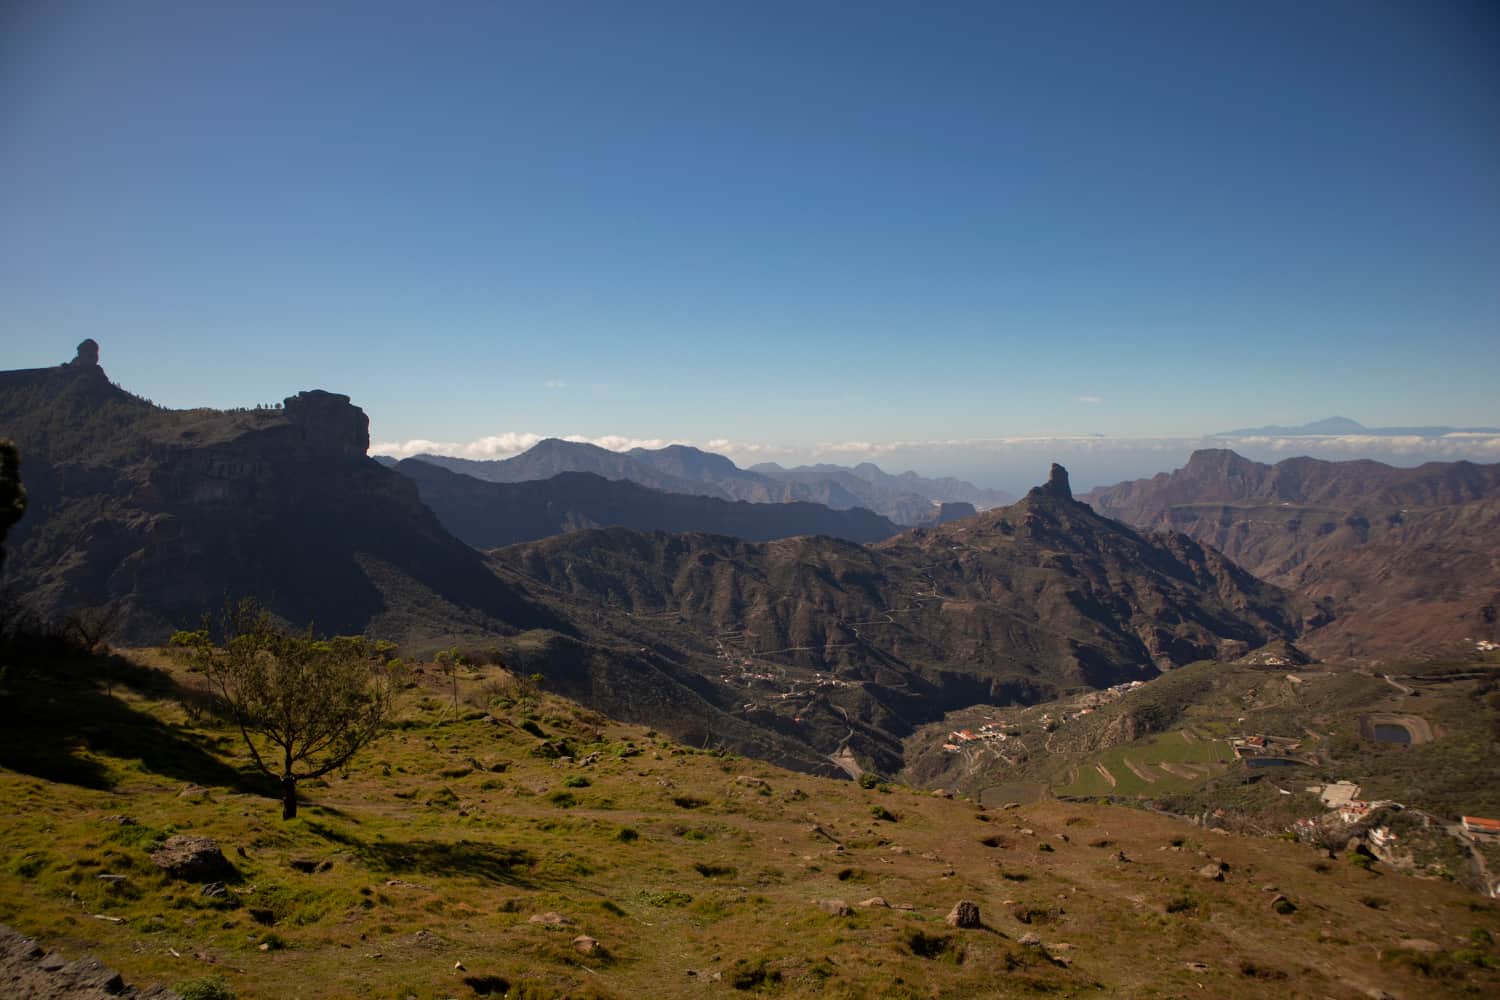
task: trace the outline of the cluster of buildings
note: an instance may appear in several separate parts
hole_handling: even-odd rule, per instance
[[[1005,732],[1001,723],[991,722],[982,725],[975,731],[967,728],[953,731],[949,734],[949,740],[942,745],[943,750],[950,753],[959,751],[963,744],[979,741],[990,741],[1005,742],[1013,733]]]
[[[1055,718],[1051,712],[1045,712],[1038,717],[1037,721],[1043,731],[1054,732],[1061,723],[1093,714],[1098,708],[1116,700],[1128,692],[1143,686],[1145,681],[1133,680],[1103,689],[1089,692],[1072,701],[1072,710],[1062,712]],[[991,722],[981,725],[977,730],[966,728],[950,732],[948,739],[942,746],[943,751],[956,754],[964,745],[977,741],[1002,741],[1021,734],[1013,727],[1007,732],[1004,723]]]
[[[1325,816],[1299,819],[1293,824],[1294,832],[1305,839],[1311,839],[1321,825],[1331,818],[1336,818],[1342,825],[1351,827],[1364,822],[1374,813],[1387,808],[1402,809],[1401,805],[1391,800],[1364,800],[1359,797],[1361,790],[1359,785],[1347,780],[1327,784],[1306,786],[1306,791],[1319,797],[1329,811]],[[1366,835],[1375,846],[1386,850],[1396,841],[1396,835],[1383,825],[1369,830]]]
[[[1237,759],[1255,756],[1278,756],[1299,750],[1303,744],[1300,739],[1262,734],[1253,734],[1248,736],[1232,737],[1229,742]]]
[[[1485,840],[1500,840],[1500,820],[1470,816],[1462,816],[1461,820],[1464,831],[1472,836],[1478,837]]]

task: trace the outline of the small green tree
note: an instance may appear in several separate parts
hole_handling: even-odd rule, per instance
[[[545,678],[541,673],[533,673],[529,675],[514,673],[512,677],[512,686],[518,708],[523,716],[529,714],[538,705],[541,688]]]
[[[435,662],[443,673],[450,678],[452,699],[452,708],[456,714],[458,707],[458,669],[469,662],[466,656],[456,646],[436,653]]]
[[[268,614],[251,600],[226,610],[222,623],[223,644],[213,643],[208,620],[200,631],[176,633],[171,643],[186,650],[192,662],[203,670],[222,713],[237,725],[256,766],[280,782],[284,820],[297,814],[297,783],[324,775],[346,765],[362,747],[375,738],[391,713],[401,680],[399,661],[391,660],[392,644],[347,636],[319,639],[310,630],[290,634],[276,627]]]

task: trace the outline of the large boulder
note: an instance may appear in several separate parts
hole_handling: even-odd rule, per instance
[[[946,918],[946,923],[951,926],[962,929],[972,929],[982,927],[980,909],[976,903],[966,900],[961,900],[955,905]]]
[[[175,835],[166,839],[161,848],[151,854],[151,861],[173,877],[187,881],[200,882],[227,881],[233,879],[237,874],[222,852],[217,842],[211,838],[182,835]]]

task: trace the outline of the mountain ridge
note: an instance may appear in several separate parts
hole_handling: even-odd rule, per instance
[[[588,443],[549,437],[517,456],[500,460],[477,460],[423,453],[412,457],[485,481],[510,483],[546,479],[563,472],[587,472],[614,480],[628,480],[657,490],[758,503],[811,502],[842,510],[864,507],[905,526],[933,523],[943,502],[968,503],[982,509],[1014,498],[1001,491],[985,490],[955,478],[927,479],[909,471],[895,477],[866,462],[853,469],[828,465],[786,469],[771,463],[744,470],[725,456],[686,445],[616,452]]]
[[[1300,457],[1267,466],[1222,448],[1196,451],[1182,469],[1091,491],[1084,498],[1102,513],[1147,530],[1175,529],[1216,547],[1260,577],[1286,587],[1319,604],[1333,618],[1305,639],[1309,650],[1333,657],[1409,653],[1464,639],[1496,637],[1496,609],[1500,604],[1500,555],[1492,542],[1500,533],[1500,465],[1436,461],[1409,469],[1366,460],[1339,463]]]
[[[536,583],[538,594],[554,593],[557,607],[606,609],[642,635],[656,635],[664,654],[698,672],[742,718],[798,738],[833,758],[846,750],[889,774],[901,766],[901,741],[915,726],[952,709],[978,703],[1032,703],[1066,689],[1095,688],[1147,677],[1197,659],[1236,656],[1267,642],[1298,635],[1302,612],[1283,592],[1250,576],[1216,552],[1181,534],[1144,535],[1073,500],[1059,466],[1047,484],[1014,504],[935,528],[917,528],[868,547],[816,536],[757,543],[709,535],[656,533],[616,528],[588,530],[496,550],[490,556],[497,569]]]
[[[480,557],[444,530],[406,479],[366,458],[368,419],[347,397],[314,389],[287,398],[281,407],[234,411],[168,410],[112,386],[97,360],[98,344],[86,340],[74,361],[58,367],[0,374],[0,422],[20,449],[30,509],[11,536],[4,576],[44,618],[58,619],[81,608],[111,606],[119,611],[121,640],[162,641],[173,629],[191,626],[228,597],[256,595],[287,621],[339,631],[391,632],[394,593],[425,594],[434,623],[496,629],[567,626],[486,570]]]
[[[906,529],[863,508],[836,510],[810,502],[754,503],[656,490],[628,480],[610,480],[592,473],[564,472],[548,479],[510,483],[485,482],[418,459],[406,459],[394,468],[415,482],[423,500],[451,532],[477,549],[496,548],[588,528],[616,526],[673,532],[703,532],[760,541],[808,534],[825,535],[861,543],[883,540]]]

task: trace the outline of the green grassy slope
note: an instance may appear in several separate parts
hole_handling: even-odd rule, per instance
[[[0,794],[10,806],[0,824],[0,919],[69,953],[92,952],[139,984],[221,975],[241,997],[694,996],[752,991],[787,997],[1184,996],[1432,996],[1494,993],[1500,913],[1454,886],[1330,862],[1302,845],[1217,835],[1139,811],[1053,802],[1014,809],[985,808],[900,787],[867,788],[692,749],[545,695],[529,712],[496,667],[463,675],[459,712],[448,706],[442,679],[428,672],[407,696],[398,724],[344,773],[307,789],[301,818],[282,823],[276,801],[242,770],[235,734],[194,713],[193,678],[149,652],[118,673],[114,697],[99,691],[90,663],[56,667],[0,700]],[[173,830],[216,837],[240,876],[218,898],[158,873],[147,858],[150,848]],[[960,898],[978,903],[986,928],[958,932],[942,920]],[[1211,859],[1230,866],[1222,883],[1194,874]],[[814,901],[838,898],[852,904],[849,914],[829,914]],[[1284,916],[1271,907],[1280,892],[1298,907]],[[590,955],[574,948],[580,934],[600,943]],[[893,906],[858,906],[877,895]]]

